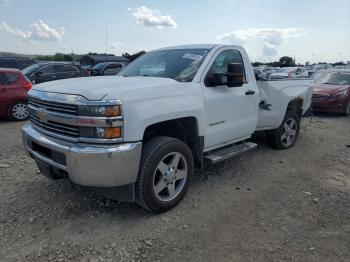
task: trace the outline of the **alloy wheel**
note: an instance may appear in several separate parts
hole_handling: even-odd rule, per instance
[[[153,190],[157,198],[162,201],[170,201],[177,197],[181,192],[186,182],[188,174],[188,166],[186,160],[184,156],[178,152],[174,152],[167,155],[161,160],[157,166],[154,174],[153,183]]]
[[[11,112],[13,117],[18,120],[22,120],[26,119],[29,115],[28,109],[26,104],[24,103],[16,103],[12,108],[12,112]]]
[[[281,143],[286,147],[287,147],[294,143],[295,137],[296,139],[297,130],[298,126],[296,120],[293,118],[288,118],[285,122],[283,126],[281,138]]]

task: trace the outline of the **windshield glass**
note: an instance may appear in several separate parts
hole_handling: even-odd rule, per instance
[[[175,50],[163,50],[150,52],[145,54],[130,64],[119,74],[126,77],[137,76],[143,76],[158,77],[171,78],[180,82],[188,82],[192,81],[203,61],[210,49],[179,49]]]
[[[315,83],[318,84],[322,84],[341,85],[350,85],[350,71],[348,72],[330,72],[322,73],[316,76],[315,79]]]
[[[22,70],[23,74],[28,75],[32,74],[34,72],[42,66],[44,64],[34,64]]]
[[[100,63],[96,65],[91,69],[95,70],[99,70],[103,68],[107,63]]]

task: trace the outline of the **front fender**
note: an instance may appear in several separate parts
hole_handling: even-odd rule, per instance
[[[124,141],[142,141],[145,129],[150,125],[165,121],[186,117],[194,117],[197,119],[198,127],[198,134],[203,137],[204,133],[204,114],[203,116],[204,108],[203,100],[198,96],[181,96],[177,97],[169,97],[158,99],[152,99],[137,101],[127,101],[123,103],[124,119]]]

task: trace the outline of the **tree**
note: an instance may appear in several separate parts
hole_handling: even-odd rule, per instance
[[[71,55],[67,54],[59,53],[54,54],[56,55],[38,55],[34,56],[34,59],[40,61],[73,61],[73,59]]]
[[[332,64],[334,67],[337,66],[345,66],[346,64],[344,62],[340,61],[341,62],[337,62]]]
[[[252,65],[255,67],[260,66],[265,64],[261,62],[260,62],[252,62]]]
[[[127,52],[122,54],[123,57],[129,59],[130,62],[134,60],[140,56],[146,53],[145,51],[141,51],[137,53],[131,55],[128,53]]]
[[[295,62],[293,58],[292,57],[284,56],[280,58],[279,61],[279,66],[282,67],[291,67],[295,66]]]

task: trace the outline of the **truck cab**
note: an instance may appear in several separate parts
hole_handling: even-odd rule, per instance
[[[213,164],[256,148],[257,144],[247,141],[256,131],[264,131],[273,147],[280,149],[288,149],[296,143],[300,127],[300,118],[309,109],[311,102],[310,79],[272,81],[257,80],[247,53],[242,47],[226,45],[193,45],[170,47],[148,52],[133,62],[116,76],[62,80],[49,83],[36,85],[29,93],[29,101],[30,123],[22,128],[24,146],[29,155],[33,157],[43,174],[55,179],[65,177],[78,184],[91,187],[108,196],[123,201],[135,201],[150,212],[163,212],[172,208],[183,198],[192,180],[194,169],[203,169],[206,164]]]

